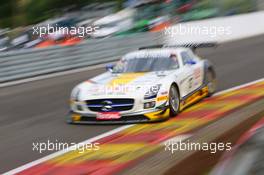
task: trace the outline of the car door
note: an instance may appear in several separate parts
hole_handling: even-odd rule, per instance
[[[184,51],[180,53],[181,59],[182,60],[181,75],[179,76],[180,82],[181,96],[184,97],[193,91],[194,88],[193,87],[194,82],[193,69],[186,51]]]
[[[188,95],[202,86],[203,78],[203,68],[202,64],[195,56],[191,51],[186,50],[181,52],[181,55],[183,67],[183,72],[182,70],[183,75],[183,79],[181,83],[182,85],[182,91],[184,94],[184,96]]]
[[[203,85],[204,69],[203,62],[198,58],[197,57],[190,49],[188,52],[187,50],[187,56],[191,63],[190,66],[192,68],[193,76],[193,84],[192,84],[193,86],[192,91],[194,91],[198,89]]]

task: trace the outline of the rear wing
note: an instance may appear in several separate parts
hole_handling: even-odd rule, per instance
[[[202,48],[217,47],[218,45],[218,43],[216,42],[209,42],[205,43],[189,43],[183,44],[167,45],[155,45],[143,47],[139,48],[139,50],[149,49],[162,48],[176,48],[183,47],[192,49],[194,51],[198,48]]]

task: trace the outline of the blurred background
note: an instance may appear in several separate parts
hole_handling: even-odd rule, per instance
[[[33,154],[31,149],[32,141],[37,140],[44,140],[52,136],[54,139],[63,138],[68,142],[78,142],[97,136],[103,132],[107,132],[118,126],[87,127],[71,126],[65,124],[68,108],[67,104],[70,92],[75,85],[105,71],[100,65],[117,61],[122,55],[141,47],[158,44],[164,44],[161,31],[168,27],[187,22],[193,21],[201,26],[205,24],[232,28],[231,35],[213,38],[222,45],[217,48],[199,51],[202,57],[208,58],[215,64],[219,82],[219,90],[225,90],[263,77],[263,46],[264,12],[249,13],[264,10],[264,0],[0,0],[0,89],[0,97],[6,100],[0,100],[1,114],[1,124],[0,131],[4,134],[0,147],[2,160],[0,168],[0,173],[20,166],[43,156],[39,154]],[[234,152],[225,156],[216,167],[212,175],[236,174],[242,175],[241,171],[231,173],[244,167],[244,175],[255,173],[248,173],[250,168],[241,166],[244,160],[255,165],[252,169],[258,171],[257,175],[263,175],[263,155],[264,130],[260,129],[246,139],[242,138],[243,142],[234,146]],[[72,73],[68,75],[60,76],[19,85],[19,81],[28,78],[35,78],[39,76],[87,67],[94,65],[94,69]],[[81,35],[56,31],[59,27],[68,28],[81,28],[98,27],[98,31],[92,31]],[[208,171],[208,162],[212,163],[212,159],[207,160],[203,157],[191,164],[188,161],[185,165],[195,166],[199,168],[190,168],[180,167],[197,171],[203,164]],[[58,28],[43,35],[34,32],[35,28],[49,26]],[[243,157],[238,161],[224,163],[230,157],[236,157]],[[247,91],[257,97],[256,93],[263,93],[263,88],[258,91]],[[180,38],[170,38],[177,41],[181,39],[186,43],[186,34]],[[246,151],[253,156],[248,159],[244,156]],[[251,96],[241,95],[247,100]],[[264,128],[264,120],[260,126]],[[201,35],[204,40],[208,38]],[[22,132],[23,136],[17,134]],[[227,163],[230,167],[227,170]],[[204,19],[216,18],[211,20]]]
[[[102,38],[116,36],[123,36],[141,32],[156,32],[161,30],[170,25],[175,23],[221,16],[226,16],[255,11],[263,8],[263,1],[259,0],[37,0],[0,0],[0,52],[17,49],[36,48],[42,48],[57,45],[67,46],[77,44],[90,38]],[[99,30],[93,34],[87,34],[81,37],[70,35],[48,35],[44,37],[40,37],[32,32],[33,26],[44,26],[48,25],[60,27],[77,27],[98,26]]]

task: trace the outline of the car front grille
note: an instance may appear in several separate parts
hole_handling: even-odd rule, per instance
[[[127,99],[103,99],[87,100],[86,102],[88,109],[94,112],[118,112],[130,110],[133,108],[134,104],[134,99],[129,99],[125,98]]]

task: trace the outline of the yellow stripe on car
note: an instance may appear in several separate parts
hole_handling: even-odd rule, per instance
[[[147,73],[126,73],[122,74],[112,80],[108,83],[108,86],[112,86],[125,85],[140,77],[144,76]]]
[[[200,100],[208,95],[208,87],[205,87],[203,88],[199,91],[198,91],[189,97],[185,100],[181,102],[180,107],[180,111],[181,111],[185,108],[196,102]]]
[[[166,94],[165,96],[161,96],[157,97],[157,101],[165,101],[169,98],[168,97]]]
[[[76,121],[80,121],[81,119],[81,115],[77,114],[72,114],[72,120],[76,122]]]
[[[153,112],[145,114],[143,114],[147,117],[152,121],[153,121],[161,119],[165,119],[169,117],[169,109],[166,109],[166,111],[162,111],[161,109],[161,111]]]

